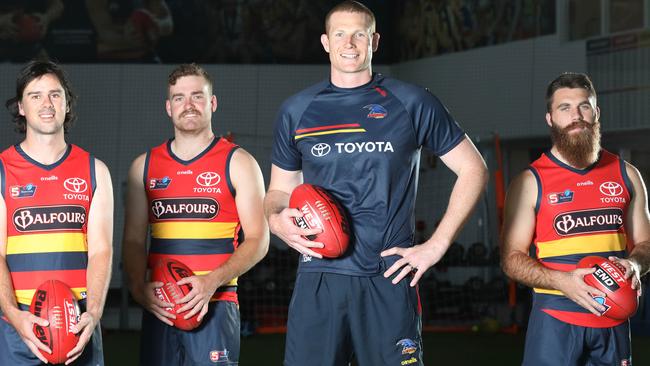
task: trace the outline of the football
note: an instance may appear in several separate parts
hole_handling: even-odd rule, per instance
[[[176,319],[170,319],[177,328],[188,331],[194,329],[199,326],[198,313],[188,319],[183,319],[184,313],[180,314],[176,312],[185,304],[176,304],[176,301],[189,293],[192,289],[191,285],[177,285],[177,281],[183,278],[188,277],[194,274],[186,265],[179,261],[171,259],[162,259],[158,261],[151,274],[151,281],[158,281],[163,283],[163,286],[155,289],[155,294],[160,300],[175,304],[173,308],[166,308],[167,311],[176,315]]]
[[[49,326],[43,327],[34,323],[33,331],[37,338],[52,350],[51,354],[41,351],[41,354],[47,359],[49,363],[56,364],[64,363],[67,359],[66,355],[76,346],[79,338],[76,334],[72,333],[72,327],[79,323],[80,315],[80,310],[76,299],[70,288],[63,282],[56,280],[49,280],[42,283],[36,290],[30,306],[30,312],[36,316],[45,319],[49,321]]]
[[[620,264],[599,256],[588,256],[579,261],[577,268],[596,268],[594,273],[584,276],[585,283],[604,292],[606,297],[595,297],[593,298],[607,308],[602,315],[613,319],[622,320],[628,319],[636,312],[638,305],[637,291],[632,288],[632,281],[625,279],[625,268]]]
[[[324,248],[312,248],[312,250],[328,258],[335,258],[344,254],[348,247],[349,243],[349,226],[347,218],[344,211],[339,203],[326,191],[322,188],[311,184],[301,184],[294,189],[290,197],[289,207],[299,209],[304,216],[295,218],[294,221],[297,226],[307,229],[316,228],[321,228],[323,231],[319,234],[306,237],[309,240],[323,242]]]

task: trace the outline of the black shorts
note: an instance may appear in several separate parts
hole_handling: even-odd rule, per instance
[[[217,301],[209,304],[208,311],[197,329],[186,331],[165,324],[148,311],[143,312],[141,346],[141,365],[145,366],[164,365],[178,365],[189,366],[208,365],[213,366],[238,365],[240,349],[240,322],[238,305],[228,301]]]
[[[298,274],[289,310],[287,337],[284,362],[285,366],[331,366],[348,365],[353,356],[359,366],[371,366],[392,365],[415,366],[422,365],[421,314],[417,287],[409,287],[410,277],[395,285],[381,275],[370,277],[353,276],[330,273],[303,273]]]
[[[592,328],[569,324],[554,318],[533,305],[527,331],[523,366],[555,366],[559,365],[568,366],[631,366],[631,352],[629,322],[625,322],[617,326],[609,328]]]

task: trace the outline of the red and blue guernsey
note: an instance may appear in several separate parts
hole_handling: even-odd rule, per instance
[[[444,155],[460,143],[465,135],[440,101],[425,89],[374,73],[372,79],[368,84],[353,88],[338,88],[327,79],[289,98],[281,108],[276,122],[275,143],[272,158],[273,164],[287,171],[302,170],[305,182],[321,186],[337,198],[347,212],[351,226],[351,247],[345,255],[336,259],[321,259],[302,256],[299,271],[329,272],[353,275],[375,275],[382,272],[395,258],[389,258],[384,263],[379,252],[392,247],[411,247],[414,243],[414,214],[420,154],[422,146],[430,149],[437,155]]]
[[[178,260],[185,264],[197,275],[205,274],[220,266],[229,259],[237,248],[240,238],[240,222],[235,202],[235,192],[230,180],[229,165],[233,152],[239,147],[223,139],[215,138],[211,144],[199,155],[188,161],[182,160],[171,151],[171,140],[150,150],[147,155],[144,172],[144,181],[150,209],[149,216],[151,227],[151,243],[148,259],[149,268],[153,268],[160,258],[170,258]],[[237,302],[237,277],[217,290],[210,301],[220,300]]]
[[[555,270],[568,271],[574,270],[578,261],[586,256],[593,255],[605,257],[612,256],[625,257],[631,243],[627,243],[624,223],[633,190],[625,168],[625,162],[617,156],[601,149],[598,161],[584,170],[578,170],[563,163],[548,152],[532,163],[530,169],[536,178],[538,186],[538,196],[536,206],[536,227],[533,240],[535,256],[542,265]],[[534,304],[543,311],[556,318],[567,323],[589,327],[611,327],[622,323],[622,321],[594,315],[564,296],[560,291],[534,288]]]
[[[6,206],[7,218],[7,229],[6,258],[18,304],[30,305],[36,288],[46,280],[57,279],[67,284],[79,300],[86,297],[87,240],[87,221],[95,187],[95,160],[89,153],[74,145],[68,145],[66,152],[55,164],[43,165],[29,157],[18,144],[0,153],[2,176],[2,192]]]

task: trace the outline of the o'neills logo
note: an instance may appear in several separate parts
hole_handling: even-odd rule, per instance
[[[219,205],[217,201],[211,198],[194,198],[186,197],[182,198],[156,199],[151,202],[151,209],[153,214],[158,220],[181,219],[195,219],[208,220],[214,218],[219,213]]]
[[[618,208],[609,208],[605,209],[598,209],[578,211],[568,212],[562,213],[556,216],[554,220],[554,229],[558,235],[565,236],[587,233],[610,231],[617,231],[623,224],[623,211]]]
[[[83,206],[67,205],[53,206],[26,207],[15,210],[13,216],[13,222],[16,229],[21,232],[59,230],[81,230],[86,221],[86,210]]]

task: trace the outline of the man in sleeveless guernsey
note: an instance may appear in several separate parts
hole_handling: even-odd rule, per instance
[[[2,315],[0,322],[0,365],[41,365],[45,360],[39,350],[51,352],[33,333],[33,324],[48,326],[48,321],[32,315],[29,308],[35,289],[46,280],[60,280],[69,286],[79,302],[82,313],[79,324],[72,331],[80,335],[77,345],[67,355],[69,364],[95,366],[104,364],[99,322],[101,318],[110,279],[112,256],[113,198],[111,178],[106,165],[79,147],[65,142],[65,135],[75,119],[75,96],[61,67],[51,61],[31,61],[19,72],[16,83],[16,95],[6,103],[18,131],[26,136],[23,141],[3,151],[0,155],[0,304]]]
[[[486,183],[487,173],[484,161],[472,143],[439,100],[425,89],[371,72],[371,58],[378,45],[379,34],[375,32],[375,17],[368,8],[356,1],[346,1],[334,7],[327,16],[321,42],[330,59],[330,77],[288,99],[282,106],[277,117],[270,186],[265,201],[265,208],[271,231],[302,255],[290,306],[284,365],[347,365],[354,358],[360,366],[397,365],[422,365],[421,322],[420,307],[416,284],[425,272],[440,260],[472,211]],[[298,209],[287,208],[292,189],[304,182],[321,186],[340,202],[349,216],[351,228],[351,247],[341,258],[325,260],[311,249],[323,244],[303,239],[319,230],[303,230],[294,225],[293,218],[302,216]],[[434,234],[422,245],[414,245],[414,211],[420,150],[423,146],[430,149],[458,176],[446,212]]]
[[[216,137],[212,130],[211,114],[217,109],[217,99],[213,93],[213,84],[207,72],[197,64],[185,64],[174,69],[169,76],[166,109],[173,122],[174,137],[135,159],[129,172],[123,257],[132,296],[144,307],[141,355],[141,365],[237,365],[239,360],[240,326],[237,293],[237,278],[262,259],[268,250],[269,234],[263,211],[264,183],[258,164],[249,153],[223,138]],[[177,302],[184,305],[177,316],[190,317],[198,313],[201,325],[191,332],[171,327],[174,316],[165,310],[170,304],[162,302],[154,296],[154,288],[162,286],[161,282],[149,282],[147,272],[162,258],[178,259],[189,267],[195,274],[177,283],[193,285],[192,291]],[[147,254],[145,247],[147,228],[151,228],[151,243]]]
[[[631,365],[629,322],[614,320],[602,315],[608,310],[593,298],[606,295],[583,282],[583,277],[596,269],[576,269],[577,262],[585,256],[596,255],[620,262],[626,269],[626,276],[633,278],[634,286],[639,287],[639,278],[650,269],[650,226],[646,190],[641,176],[635,167],[600,147],[600,116],[595,89],[587,75],[576,73],[564,73],[549,83],[546,94],[546,122],[550,128],[552,147],[512,182],[507,194],[502,249],[502,267],[510,278],[533,288],[533,302],[526,339],[523,365]]]

